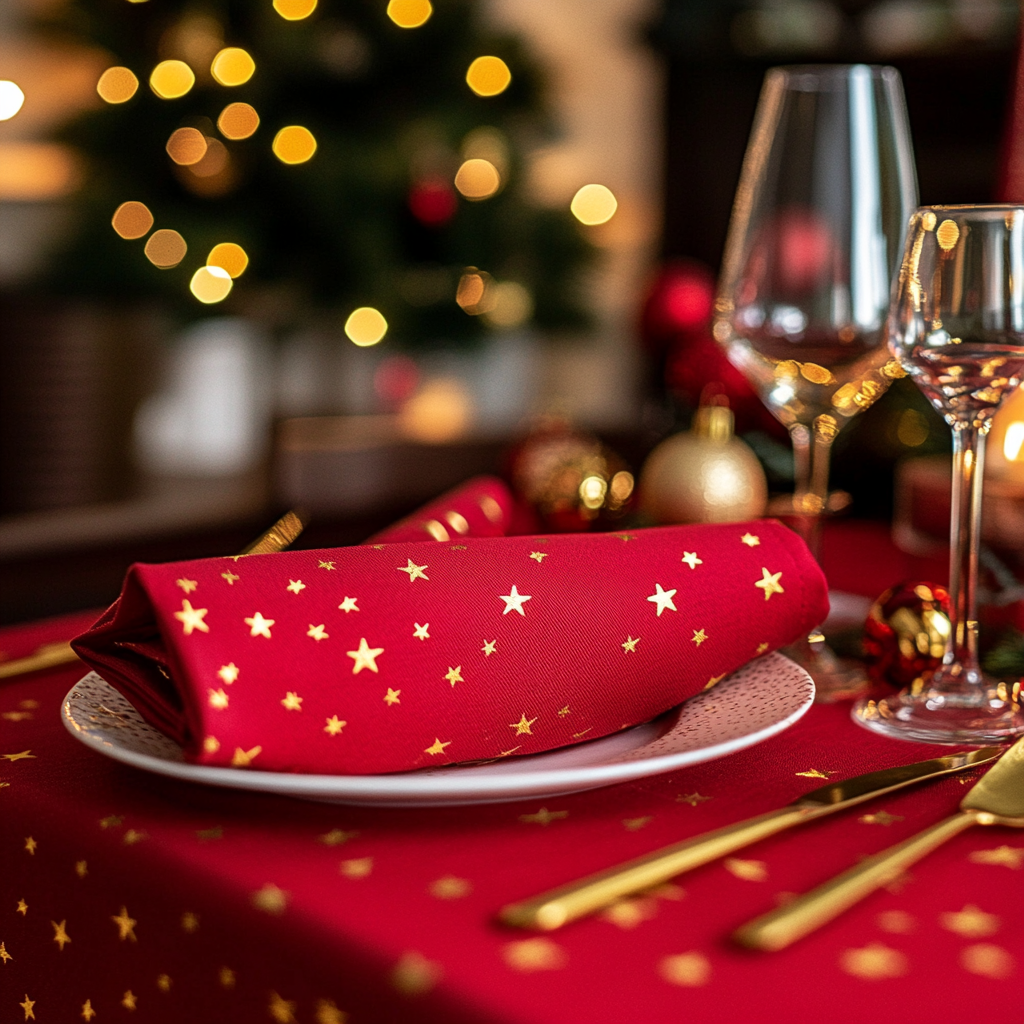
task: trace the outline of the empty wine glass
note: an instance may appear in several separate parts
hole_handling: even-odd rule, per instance
[[[984,677],[978,662],[976,596],[985,440],[995,412],[1024,376],[1024,206],[937,206],[920,208],[912,218],[890,318],[890,346],[908,373],[952,428],[954,445],[950,576],[951,632],[940,669],[893,697],[858,702],[852,714],[867,728],[892,736],[935,743],[982,744],[1003,742],[1024,731],[1024,713],[1020,705],[1019,683],[1012,686]]]
[[[899,72],[887,67],[829,65],[771,68],[765,79],[733,209],[716,307],[714,333],[733,363],[746,375],[770,410],[790,430],[795,457],[796,491],[785,508],[817,556],[821,517],[829,508],[828,478],[831,446],[841,427],[883,395],[893,377],[905,375],[886,348],[885,327],[891,284],[901,257],[906,226],[917,201],[916,175]],[[789,651],[814,677],[819,699],[832,700],[862,692],[867,682],[861,666],[837,660],[818,631]]]

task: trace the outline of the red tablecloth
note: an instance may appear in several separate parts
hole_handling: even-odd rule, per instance
[[[74,667],[0,684],[0,860],[0,1021],[74,1020],[349,1022],[662,1022],[930,1022],[962,1018],[996,1023],[1018,1021],[1024,962],[1024,835],[1006,828],[974,829],[918,865],[898,886],[875,895],[822,931],[780,954],[752,954],[731,946],[729,932],[750,917],[955,810],[968,778],[943,779],[769,840],[599,917],[542,937],[499,927],[492,918],[500,905],[661,845],[769,809],[831,778],[923,758],[937,749],[881,739],[852,725],[845,705],[817,706],[789,732],[729,758],[647,780],[545,802],[444,809],[386,810],[347,808],[205,788],[153,777],[104,759],[74,742],[57,720],[61,698],[81,672]],[[0,632],[0,651],[16,658],[85,624],[79,617]],[[858,533],[865,560],[887,559],[883,583],[895,581],[894,562],[879,532]]]

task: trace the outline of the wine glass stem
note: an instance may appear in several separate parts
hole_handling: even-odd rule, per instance
[[[974,424],[957,424],[953,431],[953,449],[954,453],[950,545],[950,581],[951,635],[944,657],[944,666],[959,666],[961,679],[966,683],[978,683],[981,678],[977,650],[978,630],[976,596],[980,535],[985,443],[986,435]]]
[[[794,499],[795,529],[807,545],[816,561],[820,561],[822,525],[825,510],[827,506],[831,448],[833,437],[827,433],[799,424],[790,430],[794,454],[795,493]]]

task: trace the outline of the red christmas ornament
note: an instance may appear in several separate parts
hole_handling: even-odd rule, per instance
[[[951,627],[949,613],[950,605],[949,594],[945,587],[928,582],[905,581],[884,592],[872,605],[865,624],[863,641],[866,665],[870,676],[877,682],[884,682],[900,688],[922,683],[926,676],[941,665]]]
[[[437,176],[421,179],[413,184],[408,195],[408,206],[415,217],[423,224],[430,227],[439,227],[451,220],[457,210],[457,199],[453,188],[446,179]]]

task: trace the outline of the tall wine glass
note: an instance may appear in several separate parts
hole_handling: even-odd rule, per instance
[[[1018,690],[984,677],[978,664],[976,594],[985,440],[996,410],[1024,378],[1024,206],[937,206],[918,209],[911,222],[890,318],[890,348],[953,430],[954,452],[950,574],[951,632],[940,669],[894,697],[857,703],[853,717],[871,729],[891,736],[936,743],[999,743],[1024,731],[1024,717]]]
[[[900,76],[890,67],[828,65],[775,68],[766,74],[733,208],[716,307],[714,335],[772,412],[789,430],[795,455],[796,490],[787,510],[817,556],[821,517],[828,509],[829,460],[833,441],[846,422],[871,405],[904,370],[886,351],[885,325],[892,279],[900,262],[906,225],[917,202],[916,176]],[[818,631],[790,652],[814,677],[820,699],[832,700],[862,692],[866,681],[859,666],[839,663]]]

